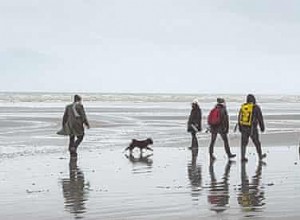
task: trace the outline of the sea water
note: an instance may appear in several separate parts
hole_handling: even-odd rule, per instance
[[[34,219],[161,219],[240,219],[283,218],[298,219],[299,195],[299,167],[298,138],[300,127],[299,96],[259,95],[255,97],[262,109],[267,131],[261,135],[264,152],[269,153],[264,163],[258,163],[255,148],[249,146],[247,151],[248,163],[244,164],[239,161],[239,134],[233,131],[240,106],[245,100],[245,95],[157,94],[81,94],[91,129],[87,130],[84,141],[80,146],[78,162],[70,161],[67,153],[68,137],[55,135],[61,127],[62,116],[66,105],[72,101],[73,94],[65,93],[0,93],[0,160],[1,204],[0,218],[7,219],[29,218]],[[217,159],[215,163],[209,163],[208,156],[209,133],[205,133],[206,122],[208,113],[215,104],[217,96],[225,98],[230,120],[229,140],[233,152],[238,154],[236,159],[230,164],[227,159],[221,142],[217,142],[215,152]],[[202,125],[203,131],[196,136],[199,141],[199,149],[187,150],[191,145],[191,137],[187,131],[187,122],[191,107],[191,103],[196,97],[199,101],[203,116]],[[121,152],[133,138],[142,139],[150,137],[154,140],[153,148],[153,156],[132,158]]]
[[[216,98],[221,97],[225,98],[228,112],[230,116],[230,128],[229,135],[233,146],[238,145],[239,133],[234,133],[233,129],[237,122],[237,117],[240,106],[245,100],[245,95],[215,94],[135,94],[83,93],[82,97],[87,116],[91,125],[91,129],[86,131],[86,135],[82,145],[82,150],[121,147],[126,147],[132,138],[141,139],[151,137],[155,143],[155,147],[188,146],[190,137],[186,130],[187,119],[190,113],[192,100],[198,98],[202,112],[202,132],[197,135],[201,145],[207,145],[210,138],[209,134],[205,133],[207,116],[210,110],[216,103]],[[28,154],[65,152],[68,141],[66,137],[56,135],[56,131],[60,129],[65,106],[72,101],[73,94],[69,93],[0,93],[0,156],[7,157]],[[300,129],[300,96],[284,95],[257,95],[256,99],[262,110],[266,126],[266,131],[262,138],[273,145],[294,145],[299,143],[298,136]],[[280,136],[285,138],[275,138]]]

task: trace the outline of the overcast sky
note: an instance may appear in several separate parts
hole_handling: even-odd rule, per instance
[[[300,93],[300,2],[296,0],[175,0],[0,0],[0,91],[102,92],[133,92],[218,93]]]

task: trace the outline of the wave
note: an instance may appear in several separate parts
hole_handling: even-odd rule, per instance
[[[119,102],[117,101],[144,102],[190,102],[196,98],[198,99],[200,103],[215,103],[217,97],[221,97],[225,98],[227,102],[231,102],[242,103],[245,101],[245,95],[241,94],[174,94],[166,94],[144,93],[80,93],[82,96],[85,102],[99,102],[112,101]],[[40,93],[36,92],[32,93],[26,92],[2,92],[0,95],[0,103],[12,103],[33,102],[37,103],[70,102],[73,98],[74,93]],[[257,99],[258,99],[260,103],[295,103],[300,102],[300,96],[296,95],[257,95]]]

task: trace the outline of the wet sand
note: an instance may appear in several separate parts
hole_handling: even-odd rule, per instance
[[[232,132],[236,119],[236,113],[241,101],[228,103],[230,116],[230,143],[233,153],[237,153],[237,158],[231,163],[227,162],[222,143],[218,137],[215,148],[216,161],[212,165],[208,158],[208,147],[211,136],[203,131],[198,136],[198,151],[188,149],[191,145],[190,135],[186,131],[187,118],[190,111],[189,97],[185,101],[171,102],[162,102],[159,95],[159,100],[154,102],[142,102],[145,97],[137,101],[126,101],[84,102],[92,129],[88,130],[79,151],[78,160],[70,160],[67,150],[68,138],[55,135],[56,131],[60,129],[62,113],[68,99],[58,103],[30,102],[2,103],[0,110],[0,219],[36,219],[40,220],[69,219],[204,219],[299,219],[298,208],[300,204],[299,140],[300,120],[298,100],[288,103],[275,102],[266,100],[263,106],[267,131],[261,135],[263,149],[268,155],[264,163],[258,163],[254,146],[250,143],[248,150],[249,163],[245,164],[240,163],[240,134]],[[137,151],[132,158],[122,152],[132,138],[142,139],[152,137],[154,150],[153,155],[146,154],[141,158]],[[205,120],[214,99],[209,99],[203,103],[203,129],[205,129]]]
[[[89,150],[83,146],[79,151],[78,159],[69,159],[67,152],[16,157],[12,159],[3,157],[0,161],[0,193],[1,219],[37,219],[41,220],[52,219],[163,219],[268,219],[274,218],[296,219],[300,217],[298,210],[300,203],[300,165],[298,147],[264,147],[264,151],[269,154],[263,163],[258,163],[254,147],[248,147],[249,163],[241,164],[239,157],[239,148],[232,149],[238,156],[234,161],[228,162],[222,147],[216,147],[217,160],[213,163],[209,163],[207,147],[203,146],[190,150],[187,146],[168,148],[157,148],[153,145],[154,150],[153,155],[146,152],[141,158],[139,152],[134,152],[133,156],[122,153],[123,148],[118,147],[110,149],[97,149]]]

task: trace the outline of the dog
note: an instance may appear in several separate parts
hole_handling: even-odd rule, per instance
[[[142,150],[145,149],[152,151],[154,150],[149,147],[148,146],[148,145],[152,145],[153,144],[153,140],[150,138],[145,139],[147,140],[140,140],[132,139],[131,143],[129,145],[124,151],[125,151],[129,150],[131,154],[132,152],[135,147],[139,148],[141,153],[142,153]]]

